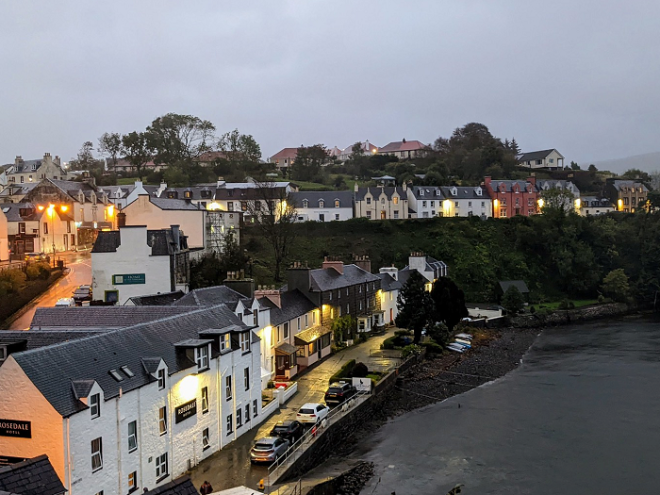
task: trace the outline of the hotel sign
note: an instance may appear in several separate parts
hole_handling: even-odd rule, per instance
[[[25,438],[31,438],[31,421],[24,421],[4,419],[0,419],[0,436],[18,437]]]
[[[116,274],[112,276],[112,285],[128,285],[145,284],[146,282],[145,274]]]
[[[175,412],[175,423],[179,423],[192,416],[196,415],[197,411],[197,403],[196,399],[194,399],[181,405],[176,407]]]

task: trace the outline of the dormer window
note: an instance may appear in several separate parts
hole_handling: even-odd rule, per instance
[[[422,196],[424,196],[424,190],[422,189],[419,190],[419,195]]]
[[[477,196],[482,196],[482,189],[479,187],[478,186],[475,190]]]
[[[308,205],[308,200],[306,199],[305,198],[302,202],[303,208],[308,208],[309,204]]]
[[[159,390],[165,389],[166,383],[165,370],[163,369],[159,369],[157,373],[158,387]]]
[[[393,204],[398,205],[399,203],[399,197],[395,196],[391,199],[393,199]]]
[[[324,208],[325,204],[324,200],[322,199],[320,199],[319,202],[319,208]]]
[[[90,396],[89,403],[90,411],[92,419],[94,419],[100,417],[100,394],[97,393]]]
[[[184,197],[187,199],[191,199],[192,197],[192,191],[185,191],[184,193]]]
[[[240,347],[242,352],[245,353],[250,351],[250,332],[243,332],[239,334],[239,339]]]
[[[209,369],[209,363],[208,346],[204,346],[195,349],[195,355],[198,368],[199,371]]]
[[[231,349],[230,335],[231,334],[227,333],[220,336],[220,351],[222,352]]]
[[[178,198],[178,194],[177,191],[168,191],[167,194],[167,198],[170,199],[176,199]]]
[[[336,208],[340,208],[340,200],[336,199],[334,203],[335,207]]]

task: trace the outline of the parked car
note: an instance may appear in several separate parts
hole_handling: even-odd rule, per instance
[[[295,418],[301,423],[306,424],[314,424],[319,423],[327,416],[329,412],[329,408],[328,406],[316,403],[305,403],[299,410]]]
[[[280,437],[265,437],[256,441],[250,452],[250,457],[251,463],[268,462],[274,462],[288,450],[290,444],[288,440]]]
[[[339,405],[357,393],[356,388],[350,383],[344,381],[340,381],[331,384],[325,394],[325,403],[329,406]]]
[[[276,424],[271,431],[270,434],[273,437],[277,436],[283,438],[287,440],[292,444],[296,442],[303,434],[303,428],[302,424],[298,421],[294,420],[290,420],[286,421],[281,421]]]
[[[61,298],[56,302],[55,307],[71,307],[75,306],[75,302],[73,298]]]
[[[92,301],[92,291],[90,285],[82,285],[75,289],[72,297],[76,304],[82,304],[83,301]]]

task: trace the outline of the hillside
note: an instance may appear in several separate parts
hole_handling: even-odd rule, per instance
[[[660,170],[660,152],[655,152],[651,153],[643,154],[623,158],[597,161],[592,163],[600,170],[606,170],[620,174],[630,169],[637,169],[648,172],[652,172]]]
[[[470,301],[479,302],[493,300],[493,289],[498,280],[523,279],[528,283],[535,299],[555,299],[566,296],[597,297],[604,276],[613,269],[623,268],[629,277],[634,296],[650,299],[660,287],[660,214],[614,215],[607,217],[581,217],[574,215],[547,214],[530,217],[482,221],[476,218],[439,218],[424,220],[386,221],[371,221],[359,219],[343,222],[297,224],[295,242],[288,261],[305,261],[312,267],[319,267],[324,255],[338,256],[350,263],[353,254],[368,255],[372,261],[372,271],[377,272],[379,267],[394,264],[400,268],[404,266],[411,251],[422,251],[448,264],[450,274],[465,291]],[[242,246],[247,249],[253,261],[254,276],[258,284],[272,284],[272,257],[269,247],[253,227],[245,227]]]

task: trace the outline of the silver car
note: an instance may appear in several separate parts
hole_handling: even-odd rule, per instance
[[[265,437],[256,441],[250,452],[250,458],[252,463],[267,462],[274,462],[288,450],[290,444],[288,440],[278,437]]]

